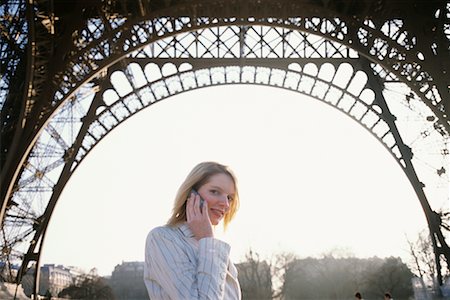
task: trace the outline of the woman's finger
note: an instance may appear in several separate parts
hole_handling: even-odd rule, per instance
[[[193,207],[194,198],[193,200],[193,194],[191,193],[188,197],[186,205],[186,213],[187,221],[191,221],[194,216]]]
[[[201,210],[201,214],[204,216],[206,215],[207,218],[209,218],[208,209],[208,205],[206,201],[203,201],[203,206]]]
[[[201,212],[199,207],[200,203],[200,195],[195,193],[194,193],[192,197],[191,198],[192,204],[191,202],[192,213],[192,217],[196,217],[201,216]]]
[[[201,216],[202,214],[202,210],[200,208],[201,197],[198,193],[196,196],[195,194],[195,203],[194,207],[195,213],[197,216]]]

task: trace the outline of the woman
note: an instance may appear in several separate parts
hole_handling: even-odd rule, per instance
[[[194,167],[180,187],[176,196],[172,215],[167,224],[151,230],[147,237],[145,254],[144,280],[151,299],[241,299],[241,293],[238,281],[236,267],[229,261],[230,246],[224,242],[214,238],[214,226],[218,225],[222,220],[225,228],[234,216],[239,205],[239,201],[236,178],[231,170],[226,166],[213,162],[203,162]]]

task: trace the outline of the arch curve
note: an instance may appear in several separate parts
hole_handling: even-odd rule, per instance
[[[396,159],[414,185],[419,178],[411,171],[411,153],[408,146],[404,144],[385,99],[381,93],[381,89],[374,77],[392,78],[392,82],[399,83],[398,74],[378,64],[371,63],[344,45],[296,30],[299,26],[307,31],[318,32],[326,22],[319,18],[297,25],[298,19],[279,27],[256,26],[253,21],[227,20],[223,22],[238,25],[222,26],[218,20],[213,28],[209,23],[200,23],[194,31],[188,26],[192,20],[185,20],[177,35],[165,27],[170,20],[161,18],[158,22],[162,22],[152,42],[142,37],[144,25],[137,24],[129,33],[132,39],[121,38],[128,33],[119,30],[113,31],[102,42],[99,34],[97,45],[104,47],[107,39],[125,45],[120,54],[102,55],[99,64],[93,66],[83,65],[85,53],[92,59],[98,54],[94,39],[89,42],[85,48],[80,48],[80,64],[69,68],[70,74],[64,74],[71,86],[63,86],[55,95],[55,108],[60,107],[53,118],[47,122],[14,188],[13,205],[7,209],[6,224],[13,221],[11,217],[25,206],[33,209],[27,210],[26,219],[17,237],[28,250],[22,265],[26,268],[37,248],[42,247],[47,224],[62,188],[90,150],[105,136],[132,115],[162,100],[188,90],[217,85],[240,83],[266,85],[288,89],[316,98],[348,115],[373,134]],[[44,187],[37,198],[45,205],[45,210],[33,207],[22,195],[31,187]],[[36,157],[43,153],[43,145],[50,143],[55,150],[42,166],[37,167]],[[181,41],[187,39],[197,37],[196,47],[200,45],[199,39],[215,38],[199,52]],[[217,43],[225,34],[233,41],[229,46]],[[65,130],[76,132],[77,136],[72,141],[63,135]],[[60,122],[75,114],[76,121],[62,126]],[[431,107],[431,115],[445,128],[438,113]],[[290,47],[290,55],[279,55],[285,50],[279,43]],[[274,23],[272,18],[259,23],[266,25]],[[246,43],[246,47],[235,46],[237,42]],[[122,63],[129,62],[129,68],[124,69]],[[327,30],[320,35],[334,35]],[[409,89],[412,98],[419,98]],[[299,50],[302,46],[309,48],[303,52]],[[120,86],[121,81],[127,82],[125,87]],[[190,56],[191,51],[196,54],[195,59]],[[41,227],[34,227],[36,219]],[[239,39],[241,34],[245,34],[246,39]],[[108,66],[108,73],[101,71]],[[380,51],[375,51],[373,55],[379,55]],[[56,129],[58,123],[63,129]],[[365,41],[367,47],[371,41]],[[269,47],[262,47],[265,42]],[[340,37],[339,33],[332,38]]]

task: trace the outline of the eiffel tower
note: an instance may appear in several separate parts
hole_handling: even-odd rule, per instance
[[[176,94],[203,87],[237,83],[266,85],[292,90],[326,103],[343,112],[364,127],[379,140],[397,161],[412,185],[422,208],[429,228],[435,256],[439,285],[443,283],[443,273],[450,264],[450,249],[445,238],[449,231],[448,213],[435,203],[448,203],[450,107],[450,2],[441,0],[148,0],[6,0],[0,5],[1,43],[1,70],[0,93],[1,123],[0,165],[1,203],[1,273],[3,281],[19,283],[27,272],[34,270],[34,282],[38,281],[39,260],[48,223],[63,188],[84,159],[103,137],[137,112]]]

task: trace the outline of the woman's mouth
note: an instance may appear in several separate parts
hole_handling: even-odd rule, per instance
[[[224,214],[223,210],[211,208],[210,211],[211,209],[211,211],[216,217],[221,218],[222,218]]]

